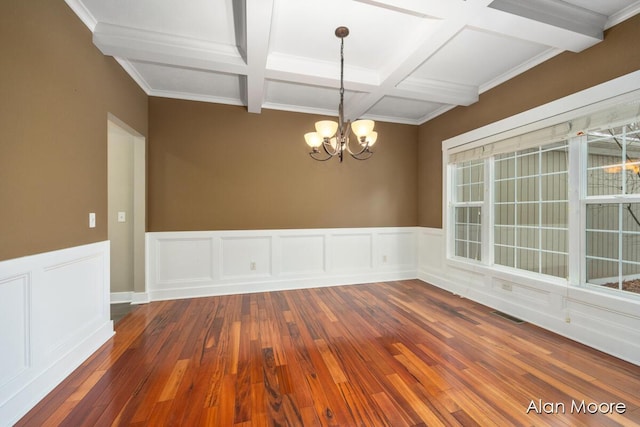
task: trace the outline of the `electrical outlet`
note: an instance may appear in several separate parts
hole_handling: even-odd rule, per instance
[[[509,283],[502,283],[501,286],[503,290],[508,291],[512,291],[512,285]]]
[[[255,271],[256,269],[256,263],[255,261],[251,261],[250,264],[250,270]]]
[[[117,218],[118,222],[126,222],[126,212],[122,211],[119,211],[117,214]]]

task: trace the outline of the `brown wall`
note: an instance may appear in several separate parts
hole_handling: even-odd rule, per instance
[[[419,201],[419,226],[440,228],[442,224],[442,156],[441,141],[530,109],[640,69],[640,50],[637,45],[640,40],[640,14],[606,31],[604,41],[580,53],[563,53],[495,88],[482,94],[478,102],[468,107],[458,107],[420,126],[419,131],[419,160],[418,182]]]
[[[0,260],[93,242],[107,240],[107,113],[111,113],[146,136],[149,122],[149,231],[182,230],[394,226],[442,227],[441,141],[445,139],[640,69],[640,15],[606,31],[604,42],[578,54],[564,53],[481,95],[479,103],[456,109],[418,127],[378,122],[379,138],[374,158],[362,163],[349,158],[341,165],[334,160],[324,163],[309,160],[302,135],[311,129],[316,116],[265,110],[260,115],[248,114],[245,108],[147,97],[112,58],[103,56],[91,43],[91,33],[62,1],[37,0],[0,2],[0,127],[3,133],[0,143]],[[97,212],[97,229],[88,229],[88,212]]]
[[[305,228],[391,226],[415,226],[417,222],[417,126],[376,123],[379,136],[373,158],[362,162],[347,157],[341,165],[336,159],[319,163],[310,158],[303,137],[320,117],[312,115],[263,109],[262,114],[248,114],[246,108],[151,97],[149,102],[148,197],[148,231]]]
[[[0,126],[2,134],[0,141],[0,260],[89,243],[107,240],[107,116],[110,112],[143,134],[147,133],[147,96],[112,58],[103,56],[91,41],[91,33],[62,0],[3,0],[0,4]],[[88,229],[88,212],[97,212],[97,225],[96,229]]]

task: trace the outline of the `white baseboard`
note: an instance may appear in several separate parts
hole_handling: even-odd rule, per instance
[[[417,275],[414,270],[383,273],[363,275],[343,276],[334,276],[321,279],[298,279],[254,282],[235,282],[231,284],[205,285],[207,286],[157,290],[150,292],[150,299],[154,301],[226,295],[243,294],[249,293],[278,291],[348,285],[378,282],[415,279]]]
[[[131,303],[131,302],[133,298],[133,292],[111,292],[110,297],[110,303],[112,304]]]
[[[111,292],[110,297],[111,304],[120,304],[124,303],[137,304],[142,304],[150,302],[148,293],[144,292]]]
[[[132,296],[131,303],[132,304],[136,305],[137,304],[145,304],[150,302],[151,300],[148,293],[146,292],[141,293],[139,292],[134,292]]]
[[[106,241],[0,262],[0,368],[0,426],[9,426],[16,422],[88,357],[113,335],[113,324],[110,319],[109,300],[109,242]]]

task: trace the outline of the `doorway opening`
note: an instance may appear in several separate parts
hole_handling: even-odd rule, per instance
[[[110,243],[111,304],[135,304],[148,302],[145,281],[146,182],[146,141],[144,137],[113,115],[109,113],[108,120],[108,237]],[[122,305],[115,311],[122,314]]]

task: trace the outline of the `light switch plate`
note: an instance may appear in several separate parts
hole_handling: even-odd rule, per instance
[[[94,213],[89,213],[89,228],[95,228],[96,226],[96,214]]]

